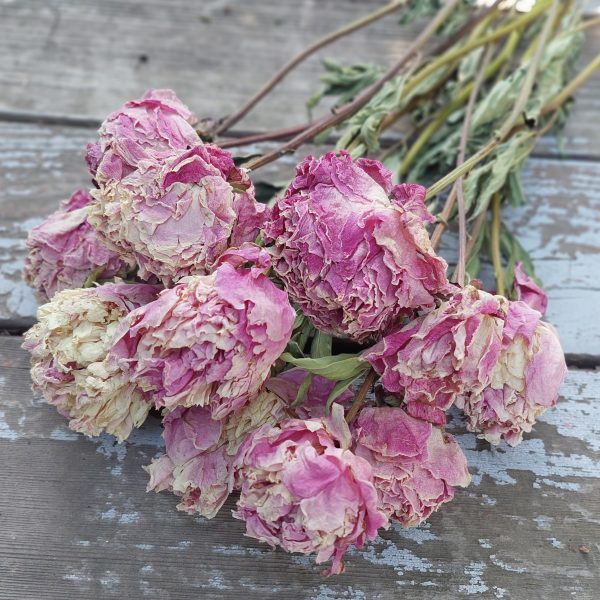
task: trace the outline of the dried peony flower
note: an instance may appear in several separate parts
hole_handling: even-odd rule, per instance
[[[372,466],[375,486],[379,499],[379,508],[391,519],[395,519],[407,527],[417,525],[426,519],[444,503],[453,499],[455,486],[465,487],[470,483],[470,477],[465,456],[453,437],[428,423],[409,416],[400,408],[385,407],[379,408],[366,407],[361,411],[353,425],[354,451],[356,455],[365,458]]]
[[[284,403],[273,393],[263,390],[240,410],[220,420],[213,419],[208,408],[197,406],[186,408],[178,407],[163,418],[165,446],[165,454],[152,462],[145,470],[151,475],[148,490],[162,491],[166,489],[183,498],[177,509],[190,513],[197,512],[210,519],[215,516],[233,489],[234,477],[233,462],[240,445],[248,434],[264,424],[274,425],[285,416]]]
[[[82,287],[91,273],[104,267],[97,275],[97,279],[109,279],[126,267],[118,255],[104,246],[99,240],[95,231],[88,222],[88,205],[91,200],[90,194],[83,190],[76,190],[68,200],[64,201],[59,209],[53,213],[43,222],[30,231],[27,242],[29,252],[26,258],[23,274],[26,283],[34,289],[39,300],[46,303],[58,291]]]
[[[164,159],[191,146],[200,143],[200,139],[193,126],[198,120],[192,113],[177,97],[172,90],[148,90],[141,99],[128,102],[108,116],[99,129],[99,141],[87,147],[86,159],[91,175],[100,187],[110,181],[118,181],[135,170],[142,161]]]
[[[521,262],[517,262],[514,271],[514,287],[517,294],[517,299],[523,301],[532,308],[538,311],[544,316],[547,309],[548,299],[546,294],[542,288],[530,277],[524,272]]]
[[[535,319],[530,313],[540,314],[521,302],[513,302],[509,309],[503,333],[502,348],[498,359],[489,375],[489,383],[481,393],[470,393],[457,397],[456,404],[465,413],[469,430],[480,433],[481,437],[493,444],[499,443],[502,437],[511,447],[521,443],[524,432],[530,432],[538,417],[557,402],[560,388],[567,372],[564,355],[555,328],[539,319],[532,329]]]
[[[40,307],[37,314],[38,321],[25,335],[24,348],[31,352],[33,390],[39,392],[64,416],[70,419],[69,428],[90,436],[98,435],[103,431],[114,434],[120,442],[127,437],[133,428],[139,426],[146,418],[150,404],[143,394],[114,364],[107,360],[107,353],[119,322],[128,312],[153,300],[158,292],[158,287],[144,284],[106,284],[95,288],[67,290],[57,293],[52,301]]]
[[[139,265],[139,274],[144,280],[155,274],[165,285],[170,285],[185,276],[210,273],[219,256],[231,246],[238,246],[247,241],[254,241],[267,215],[267,207],[255,201],[253,185],[246,171],[236,167],[230,153],[213,145],[197,145],[192,148],[170,155],[166,158],[140,162],[136,170],[121,179],[111,181],[92,191],[94,199],[90,211],[90,220],[105,243],[130,263]]]
[[[284,350],[291,336],[295,315],[286,294],[275,286],[263,272],[270,266],[270,257],[264,250],[250,244],[230,251],[222,255],[220,263],[211,275],[187,277],[171,289],[163,291],[155,301],[130,313],[122,323],[110,353],[136,384],[146,391],[151,392],[157,407],[195,406],[209,406],[213,418],[219,419],[242,407],[256,394],[270,373],[271,366]],[[245,261],[253,261],[256,266],[244,268]]]
[[[433,221],[424,204],[425,190],[422,186],[405,184],[392,186],[391,173],[379,162],[365,159],[354,161],[347,152],[341,152],[339,156],[331,152],[318,159],[309,156],[298,165],[295,178],[273,210],[272,219],[264,228],[264,241],[273,245],[274,267],[292,298],[321,330],[340,336],[348,336],[358,341],[379,337],[397,326],[401,318],[418,308],[433,308],[435,295],[447,287],[446,262],[434,253],[424,224]]]
[[[469,427],[493,443],[497,443],[502,435],[512,446],[520,441],[524,432],[530,431],[536,417],[548,407],[556,403],[560,386],[566,373],[564,356],[555,331],[540,320],[541,314],[522,302],[510,302],[503,297],[493,295],[466,285],[437,309],[409,323],[398,331],[389,335],[362,356],[382,375],[383,387],[392,392],[403,393],[408,414],[439,424],[445,424],[445,412],[454,402],[466,412]]]
[[[343,571],[342,558],[349,546],[361,547],[365,539],[375,539],[378,528],[387,526],[387,518],[377,507],[377,497],[370,464],[350,451],[351,436],[344,419],[342,407],[334,403],[331,418],[303,420],[295,419],[284,420],[278,427],[265,425],[250,435],[240,448],[236,462],[241,493],[234,516],[245,521],[247,535],[290,552],[317,553],[316,562],[321,563],[333,557],[332,566],[324,574],[337,574]]]

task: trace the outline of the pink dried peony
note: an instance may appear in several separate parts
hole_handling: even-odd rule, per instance
[[[434,295],[447,288],[446,262],[434,253],[424,224],[433,221],[424,204],[425,190],[422,186],[405,184],[392,186],[391,173],[379,162],[365,159],[354,161],[347,152],[341,152],[339,156],[332,152],[318,159],[309,156],[298,165],[295,178],[273,210],[272,219],[264,228],[265,242],[273,245],[274,267],[292,298],[313,321],[318,328],[336,335],[348,336],[358,341],[380,336],[397,326],[402,316],[412,313],[412,309],[434,307]]]
[[[54,405],[62,415],[70,419],[69,428],[90,436],[98,435],[103,431],[114,434],[120,442],[127,437],[133,428],[139,426],[146,418],[150,405],[141,390],[131,383],[116,366],[107,360],[107,354],[115,331],[120,321],[128,312],[153,300],[158,292],[158,287],[144,284],[106,284],[96,288],[66,290],[57,293],[52,301],[38,308],[38,322],[26,333],[23,347],[31,353],[33,390],[43,394],[48,403]]]
[[[140,162],[148,160],[162,160],[201,141],[193,126],[198,120],[192,113],[177,97],[172,90],[148,90],[141,99],[127,102],[120,108],[109,115],[99,129],[99,141],[87,146],[86,161],[92,176],[100,187],[110,181],[119,181],[137,168]]]
[[[564,355],[555,328],[539,319],[539,313],[522,302],[513,302],[509,307],[502,338],[502,348],[497,361],[489,375],[489,383],[481,393],[470,393],[457,397],[456,404],[466,415],[468,428],[495,445],[502,438],[513,447],[521,442],[524,432],[530,432],[538,417],[557,402],[560,388],[567,372]]]
[[[139,275],[145,279],[154,274],[167,286],[185,276],[210,273],[219,256],[228,248],[249,241],[254,241],[267,214],[267,207],[255,201],[253,185],[246,171],[236,167],[230,153],[213,145],[197,145],[192,148],[161,159],[142,161],[136,170],[125,177],[107,183],[92,192],[94,199],[90,212],[90,220],[105,243],[120,254],[130,263],[139,265]]]
[[[518,262],[515,266],[514,273],[514,287],[517,294],[517,299],[523,301],[532,308],[538,311],[544,316],[547,309],[548,299],[546,294],[542,288],[530,277],[525,273],[522,267],[522,263]]]
[[[160,491],[167,489],[182,497],[177,509],[190,513],[197,512],[210,519],[215,516],[233,489],[234,477],[233,464],[236,453],[248,433],[267,423],[274,425],[285,416],[284,403],[274,394],[267,391],[262,391],[241,409],[221,420],[213,420],[208,408],[197,406],[186,408],[178,407],[163,418],[165,446],[165,454],[152,462],[146,469],[150,476],[148,490]]]
[[[377,497],[370,464],[350,451],[351,436],[344,419],[342,407],[334,403],[331,418],[303,420],[291,419],[283,421],[279,427],[263,426],[248,437],[239,450],[236,464],[241,493],[234,516],[245,521],[247,535],[290,552],[317,553],[316,562],[321,563],[333,557],[332,566],[324,574],[337,574],[343,571],[342,558],[349,546],[354,545],[360,548],[366,539],[375,539],[378,528],[387,526],[387,518],[377,507]]]
[[[540,320],[541,314],[522,302],[510,302],[501,296],[495,296],[467,285],[458,291],[438,308],[406,325],[398,331],[387,336],[363,356],[382,377],[383,387],[392,392],[403,393],[407,411],[413,416],[439,424],[445,423],[445,412],[454,402],[467,413],[469,427],[496,444],[502,435],[512,446],[521,441],[523,431],[530,431],[536,417],[548,407],[556,403],[560,386],[566,373],[564,356],[555,331]]]
[[[285,293],[277,288],[264,274],[270,263],[270,257],[264,250],[249,244],[239,249],[231,250],[224,254],[219,265],[211,275],[187,277],[171,289],[163,291],[157,300],[131,313],[122,323],[111,351],[112,356],[139,386],[152,393],[156,406],[172,409],[178,406],[209,406],[214,419],[219,419],[240,408],[256,394],[268,376],[272,365],[284,350],[290,338],[295,318],[295,313]],[[243,264],[247,259],[257,265],[247,269]]]
[[[88,205],[92,199],[85,190],[76,190],[69,199],[63,202],[60,208],[39,225],[30,231],[27,242],[29,252],[26,258],[23,274],[26,283],[34,289],[38,298],[43,302],[47,301],[59,291],[81,287],[92,272],[104,266],[97,279],[109,279],[126,267],[117,254],[107,249],[99,240],[95,231],[88,222]]]
[[[354,448],[355,454],[366,459],[372,466],[375,486],[379,499],[379,508],[391,519],[399,520],[406,527],[417,525],[425,520],[444,503],[453,499],[455,486],[465,487],[471,482],[465,456],[453,437],[428,423],[409,416],[400,408],[385,407],[379,408],[366,407],[360,412],[353,426]]]

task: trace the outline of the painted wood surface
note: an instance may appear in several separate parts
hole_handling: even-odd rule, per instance
[[[573,355],[600,356],[600,318],[596,307],[600,305],[600,284],[597,276],[600,251],[600,162],[563,160],[552,158],[532,158],[526,167],[524,182],[530,205],[520,209],[506,208],[504,215],[525,247],[533,256],[538,274],[544,282],[550,298],[548,319],[558,327],[566,352]],[[19,279],[25,255],[24,239],[31,228],[57,207],[58,202],[78,186],[87,186],[88,178],[83,160],[83,149],[94,133],[92,129],[31,124],[0,123],[0,319],[34,318],[36,304],[33,292]],[[278,182],[290,178],[298,157],[289,156],[257,172],[257,178]],[[302,151],[320,151],[314,147]]]
[[[463,431],[458,416],[451,426],[467,456],[474,483],[419,528],[404,530],[395,526],[361,551],[349,553],[346,575],[325,579],[309,557],[274,551],[243,535],[243,524],[231,518],[232,498],[213,521],[197,518],[175,511],[176,498],[168,493],[144,493],[148,475],[140,468],[161,451],[159,421],[152,419],[125,444],[118,446],[109,435],[91,441],[67,429],[63,418],[29,392],[28,356],[19,348],[20,338],[0,337],[0,457],[0,600],[95,598],[226,599],[230,598],[300,600],[390,600],[406,596],[415,599],[497,598],[524,600],[548,598],[594,600],[600,583],[600,404],[600,372],[571,371],[563,388],[563,397],[557,407],[548,412],[518,448],[492,448]]]
[[[383,4],[383,0],[299,0],[291,4],[274,0],[206,0],[202,2],[143,0],[59,0],[21,0],[0,2],[0,81],[2,85],[0,108],[3,118],[57,116],[72,120],[99,121],[126,100],[137,97],[150,87],[170,87],[202,117],[222,117],[239,107],[280,66],[312,41]],[[394,14],[347,38],[338,41],[304,63],[237,127],[244,130],[266,130],[293,125],[306,121],[305,99],[319,88],[320,58],[333,57],[344,64],[359,61],[389,65],[399,56],[420,30],[423,23],[402,27]],[[580,91],[568,131],[572,146],[566,149],[579,155],[600,155],[599,125],[596,118],[597,100],[600,94],[600,74],[592,78]],[[591,29],[581,63],[587,62],[600,51],[600,31]],[[587,9],[591,15],[598,10],[596,0]],[[556,151],[552,143],[546,150]]]

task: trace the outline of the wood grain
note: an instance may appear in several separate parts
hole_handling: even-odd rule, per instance
[[[131,598],[192,599],[275,598],[286,600],[392,600],[409,593],[411,598],[505,598],[527,600],[547,598],[593,600],[600,581],[600,443],[600,407],[594,401],[600,392],[600,373],[572,370],[564,387],[561,403],[547,414],[519,447],[493,449],[463,432],[458,417],[452,425],[469,460],[473,483],[425,524],[409,531],[394,527],[361,551],[349,554],[346,575],[324,579],[310,558],[272,550],[243,535],[243,524],[231,518],[232,498],[212,522],[175,511],[176,499],[168,493],[144,494],[147,477],[142,469],[161,449],[159,421],[151,420],[124,445],[117,446],[109,435],[91,441],[67,430],[64,420],[50,407],[32,397],[29,387],[26,353],[19,349],[20,337],[0,339],[0,454],[3,460],[0,477],[0,600]]]
[[[600,319],[596,308],[600,303],[600,285],[596,277],[600,243],[600,163],[593,161],[569,161],[535,157],[526,167],[524,183],[530,205],[520,209],[506,208],[505,217],[527,250],[531,251],[539,275],[546,285],[550,298],[548,319],[558,327],[566,353],[599,357]],[[86,141],[93,139],[93,129],[43,125],[0,122],[0,319],[34,318],[36,304],[32,292],[19,280],[25,254],[24,243],[28,230],[56,208],[59,200],[66,197],[76,187],[90,185],[82,156]],[[308,151],[321,152],[319,148],[309,147],[296,156],[288,156],[256,173],[257,179],[278,182],[291,178],[296,160]],[[453,250],[447,246],[441,251],[448,256]]]
[[[43,3],[33,0],[0,3],[0,82],[2,89],[0,108],[5,119],[25,114],[34,119],[46,114],[74,120],[100,120],[127,99],[138,97],[149,87],[170,87],[202,117],[221,117],[235,110],[291,56],[322,35],[382,4],[379,0],[300,0],[292,5],[272,0],[214,0],[193,3],[188,0],[172,0],[167,3],[156,0],[51,0]],[[238,126],[245,130],[265,130],[294,125],[306,121],[305,99],[318,89],[321,57],[333,57],[345,63],[358,61],[390,65],[416,35],[422,25],[400,27],[397,16],[391,16],[328,47],[302,65]],[[573,155],[600,156],[600,140],[596,113],[600,87],[600,73],[582,87],[568,128],[565,150]],[[600,31],[590,30],[582,62],[587,62],[600,51]],[[555,154],[559,150],[553,140],[545,140],[543,150]]]

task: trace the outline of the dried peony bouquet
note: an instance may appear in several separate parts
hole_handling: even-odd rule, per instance
[[[328,575],[342,573],[347,549],[367,543],[394,520],[408,528],[422,522],[471,482],[465,455],[446,427],[449,409],[462,413],[466,428],[492,444],[516,445],[531,431],[539,415],[556,403],[567,368],[556,330],[542,319],[548,300],[533,276],[529,259],[504,229],[497,210],[511,189],[517,166],[503,163],[503,144],[523,144],[543,132],[559,107],[554,96],[541,104],[537,89],[519,79],[521,94],[484,120],[497,80],[479,82],[474,112],[447,95],[452,80],[477,77],[462,61],[484,60],[465,51],[460,38],[449,49],[387,79],[378,88],[361,81],[339,109],[277,150],[244,163],[227,149],[245,140],[220,142],[223,126],[202,132],[197,117],[169,90],[152,90],[109,115],[85,155],[92,180],[91,191],[78,190],[29,235],[25,277],[42,301],[35,326],[25,335],[24,347],[31,353],[33,387],[68,420],[71,428],[92,437],[107,432],[123,442],[155,409],[163,418],[165,453],[147,465],[148,489],[174,493],[180,510],[213,518],[232,493],[237,502],[232,516],[245,521],[247,535],[285,551],[313,554]],[[442,124],[436,141],[415,124],[414,145],[379,155],[374,140],[399,113],[411,116],[421,96],[433,93],[422,111],[432,117],[455,101],[455,127],[466,130],[472,162],[446,142],[457,132]],[[267,204],[258,200],[253,177],[257,168],[341,122],[346,128],[339,149],[300,159],[291,182]],[[575,25],[564,16],[556,33],[554,4],[546,1],[531,25],[517,12],[502,17],[520,35],[531,28],[543,50],[551,53],[550,35],[569,35]],[[459,252],[454,275],[437,251],[438,239],[449,221],[458,221]],[[472,50],[485,47],[499,24],[463,4],[456,16],[479,23]],[[505,164],[505,180],[493,190],[483,166]],[[494,266],[496,285],[474,279],[486,255]],[[539,76],[540,54],[523,58],[521,72]],[[440,33],[441,18],[460,3],[448,1],[435,18],[428,34]],[[446,67],[444,79],[425,79],[432,63]],[[523,129],[519,117],[536,111],[537,128]],[[405,173],[420,174],[425,185],[397,182]],[[487,146],[476,146],[484,131],[498,133]],[[381,108],[394,85],[405,91]],[[454,184],[443,205],[439,193]],[[509,81],[518,75],[507,66]]]

